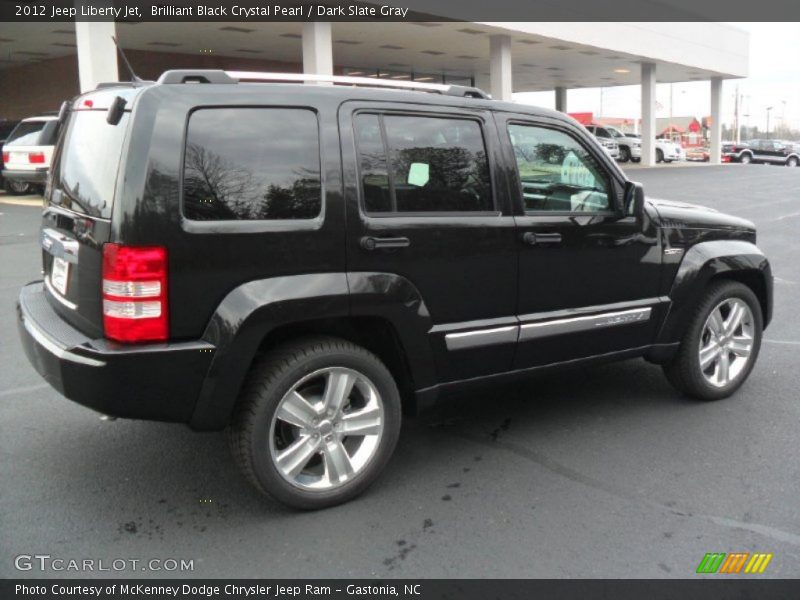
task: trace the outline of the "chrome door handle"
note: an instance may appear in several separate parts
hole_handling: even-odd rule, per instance
[[[562,240],[562,237],[560,233],[541,233],[527,232],[522,235],[522,240],[525,244],[533,246],[537,245],[560,244]]]
[[[402,248],[410,246],[410,240],[406,237],[389,237],[385,238],[366,236],[361,238],[360,243],[361,247],[368,251],[372,251],[378,249],[385,249]]]

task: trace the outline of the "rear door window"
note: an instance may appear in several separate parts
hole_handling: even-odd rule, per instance
[[[480,123],[476,120],[444,117],[388,114],[382,115],[361,113],[354,120],[360,163],[360,172],[365,212],[372,213],[486,212],[495,210],[487,154]]]
[[[319,129],[316,113],[309,109],[293,108],[208,108],[194,111],[189,120],[184,161],[183,192],[183,211],[186,218],[201,221],[273,220],[284,219],[311,219],[320,215],[322,202]]]

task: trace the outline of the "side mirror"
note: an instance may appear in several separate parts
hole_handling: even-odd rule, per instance
[[[625,215],[635,216],[637,220],[642,218],[644,214],[645,196],[642,184],[637,182],[627,181],[625,188]]]

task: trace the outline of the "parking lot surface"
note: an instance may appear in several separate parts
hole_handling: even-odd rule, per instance
[[[630,171],[651,196],[704,204],[753,220],[759,228],[759,245],[771,259],[776,280],[775,318],[767,331],[758,364],[746,385],[731,399],[703,404],[680,397],[667,383],[658,367],[639,360],[539,377],[521,385],[494,388],[481,394],[454,397],[432,414],[405,422],[398,448],[384,475],[364,496],[344,506],[313,513],[293,512],[259,496],[236,472],[222,434],[196,434],[184,426],[119,420],[110,423],[52,391],[29,365],[17,340],[14,306],[20,285],[39,277],[38,207],[0,203],[0,365],[0,576],[109,576],[113,573],[16,571],[13,557],[22,554],[46,554],[67,559],[193,559],[193,572],[121,571],[123,576],[272,577],[691,577],[706,552],[768,552],[774,555],[764,577],[796,577],[800,572],[800,360],[800,169],[738,165],[696,168],[671,167]]]

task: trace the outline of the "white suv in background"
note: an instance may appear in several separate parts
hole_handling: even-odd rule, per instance
[[[45,186],[57,137],[59,124],[57,116],[39,116],[22,120],[9,135],[3,147],[3,160],[4,166],[2,174],[7,192],[13,194],[29,194],[37,188],[41,189]]]
[[[656,141],[656,163],[661,162],[670,163],[674,161],[681,161],[685,160],[685,152],[681,146],[681,145],[670,140],[656,138],[655,143]]]

